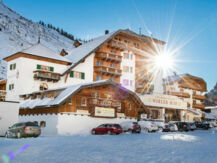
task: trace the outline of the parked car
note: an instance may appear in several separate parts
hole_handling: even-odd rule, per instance
[[[120,124],[124,132],[141,133],[139,132],[141,132],[141,128],[139,124],[137,122],[127,121],[125,122],[123,122]]]
[[[178,131],[190,131],[191,129],[190,124],[187,122],[177,122],[175,123],[178,128]]]
[[[150,121],[140,121],[138,122],[141,127],[141,129],[143,129],[148,132],[154,132],[158,131],[158,127],[154,122]]]
[[[209,121],[208,124],[209,122],[209,127],[212,128],[217,126],[217,123],[214,121]]]
[[[165,127],[165,123],[160,121],[153,121],[154,124],[157,125],[158,129],[158,131],[162,132],[163,131]]]
[[[41,129],[36,123],[32,122],[21,122],[23,123],[18,123],[14,124],[11,128],[10,126],[8,130],[5,134],[5,137],[8,138],[14,138],[31,137],[36,137],[40,136],[41,132]]]
[[[195,123],[196,127],[199,129],[204,129],[208,130],[210,127],[209,123],[205,121],[198,121],[196,122]]]
[[[91,133],[94,134],[110,134],[108,135],[115,134],[119,134],[123,132],[121,131],[123,131],[121,126],[118,124],[103,124],[97,127],[92,129]]]
[[[163,129],[163,132],[170,132],[168,131],[174,132],[178,131],[177,125],[172,123],[166,123]]]
[[[193,131],[197,128],[195,124],[196,123],[190,123],[189,122],[191,131]]]

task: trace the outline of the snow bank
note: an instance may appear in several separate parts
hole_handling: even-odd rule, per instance
[[[162,134],[161,139],[166,140],[177,140],[189,142],[196,141],[197,139],[197,137],[195,136],[183,134],[166,134],[168,135],[163,135]]]

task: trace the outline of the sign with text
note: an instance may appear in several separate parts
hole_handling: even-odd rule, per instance
[[[148,106],[152,106],[168,108],[175,109],[187,109],[187,102],[186,102],[179,98],[175,96],[169,95],[157,94],[153,94],[155,95],[145,95],[141,96],[141,98],[144,104]]]
[[[109,108],[99,107],[95,107],[95,116],[102,117],[115,117],[115,109],[113,108]]]

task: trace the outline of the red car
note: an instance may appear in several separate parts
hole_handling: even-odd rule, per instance
[[[114,134],[118,134],[122,133],[123,130],[122,129],[120,125],[118,124],[103,124],[97,127],[98,128],[93,128],[91,132],[93,134],[110,134],[108,135]]]

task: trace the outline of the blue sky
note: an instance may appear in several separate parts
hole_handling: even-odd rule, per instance
[[[84,39],[89,39],[104,34],[105,29],[112,31],[119,29],[124,29],[128,28],[136,32],[142,27],[142,33],[149,35],[148,34],[147,30],[151,31],[154,37],[166,41],[169,48],[172,49],[179,49],[176,54],[179,61],[177,68],[177,72],[182,73],[189,73],[193,75],[199,76],[205,79],[208,85],[209,90],[214,86],[217,81],[217,1],[215,0],[157,0],[75,0],[3,0],[5,4],[25,17],[37,22],[37,21],[42,20],[47,23],[50,23],[71,33],[76,37]]]

